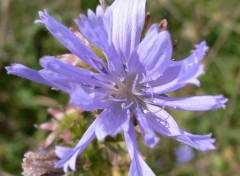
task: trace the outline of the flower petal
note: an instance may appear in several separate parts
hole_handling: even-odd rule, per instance
[[[21,64],[12,64],[14,65],[5,67],[9,75],[10,74],[11,74],[19,76],[30,80],[36,82],[47,85],[54,87],[52,83],[45,79],[40,75],[38,71],[31,69]]]
[[[46,80],[50,82],[53,86],[53,87],[61,90],[65,92],[70,93],[72,88],[73,81],[72,80],[70,76],[69,78],[69,76],[50,71],[50,70],[43,69],[39,71],[39,74]]]
[[[45,69],[64,75],[66,75],[71,79],[76,82],[88,84],[89,86],[94,84],[96,87],[96,85],[101,86],[97,84],[99,83],[100,85],[100,81],[97,81],[95,77],[98,75],[94,73],[76,66],[71,65],[64,61],[58,59],[54,57],[48,56],[44,56],[40,61],[41,67],[42,65]]]
[[[199,86],[200,84],[197,78],[204,73],[204,67],[200,63],[202,60],[205,54],[208,49],[205,42],[201,42],[200,44],[195,46],[196,50],[192,52],[190,56],[183,60],[179,61],[172,61],[171,66],[167,69],[163,75],[156,80],[152,82],[150,82],[152,89],[150,90],[157,94],[162,94],[170,92],[181,88],[190,83]]]
[[[120,69],[120,72],[124,71],[123,70],[121,57],[120,59],[115,48],[112,42],[112,12],[110,8],[108,6],[104,12],[101,6],[97,6],[96,14],[90,10],[88,10],[88,17],[84,15],[80,15],[80,19],[76,19],[75,21],[84,37],[92,44],[96,47],[100,49],[105,55],[108,62],[108,65],[109,69],[113,70]],[[113,63],[113,66],[110,64]]]
[[[227,101],[228,100],[221,95],[217,96],[198,96],[192,97],[176,98],[166,97],[155,95],[153,100],[154,104],[162,107],[166,107],[171,108],[176,110],[180,110],[199,111],[205,111],[220,108],[225,108],[225,104]]]
[[[112,40],[114,44],[119,55],[123,57],[126,62],[134,48],[140,43],[141,33],[144,25],[145,13],[145,8],[146,0],[115,0],[111,7],[113,15]]]
[[[183,130],[181,130],[181,135],[177,136],[173,136],[174,139],[191,146],[194,148],[199,150],[202,151],[214,150],[215,148],[216,147],[212,144],[215,142],[215,139],[212,138],[212,134],[200,135],[191,134]]]
[[[93,89],[91,92],[87,92],[83,87],[78,85],[74,85],[72,88],[70,95],[70,104],[73,104],[79,107],[84,110],[89,111],[98,109],[102,109],[106,106],[102,100],[102,97],[99,97],[98,91]]]
[[[58,168],[64,167],[64,172],[66,173],[68,172],[68,168],[69,166],[71,170],[75,170],[76,163],[76,159],[79,154],[84,150],[95,137],[95,128],[98,122],[98,117],[90,126],[84,134],[78,143],[74,148],[70,148],[58,146],[56,147],[55,151],[56,155],[61,159],[56,163],[55,167]]]
[[[83,36],[91,43],[106,53],[108,50],[109,45],[108,40],[109,42],[107,30],[104,23],[104,13],[102,8],[100,7],[102,6],[98,6],[97,9],[98,14],[96,14],[90,10],[88,10],[88,17],[84,15],[80,15],[80,19],[76,19],[75,21],[77,24]]]
[[[112,85],[112,83],[109,79],[109,76],[105,74],[101,73],[96,74],[92,72],[70,64],[62,60],[60,60],[54,57],[49,56],[45,56],[47,57],[43,57],[40,61],[40,64],[46,69],[57,74],[59,74],[68,79],[74,84],[82,85],[86,88],[93,89],[96,87],[101,88],[105,88],[109,87],[109,84]],[[51,75],[47,75],[45,79],[51,79]]]
[[[101,72],[103,68],[105,68],[104,64],[88,47],[84,45],[82,41],[66,27],[52,17],[46,12],[48,11],[41,11],[39,12],[40,20],[36,20],[37,23],[43,23],[50,33],[64,45],[67,49],[80,58],[86,63],[92,67],[93,68]]]
[[[144,65],[146,72],[146,76],[150,78],[149,79],[153,80],[157,78],[162,75],[167,68],[168,68],[172,58],[172,44],[169,32],[165,30],[160,32],[159,33],[159,29],[158,25],[155,24],[150,27],[144,39],[142,40],[137,49],[137,52],[139,56],[139,61]]]
[[[111,136],[116,136],[116,134],[124,130],[126,130],[129,128],[130,114],[129,110],[127,109],[122,109],[120,105],[119,107],[119,103],[115,103],[117,104],[114,104],[110,107],[106,109],[98,116],[99,122],[97,126],[96,125],[96,130],[95,130],[97,138],[101,141],[103,141],[104,140],[106,136],[110,135]]]
[[[132,123],[131,121],[130,124],[128,131],[124,131],[124,135],[127,148],[132,161],[131,164],[128,176],[155,176],[155,174],[153,172],[145,162],[140,155],[138,149],[135,132],[134,131],[134,127]]]
[[[216,147],[212,144],[216,141],[215,140],[211,138],[211,134],[203,135],[195,135],[188,133],[183,130],[179,128],[173,117],[164,110],[158,107],[149,105],[148,107],[150,111],[147,115],[146,114],[149,123],[155,131],[162,135],[167,136],[168,136],[175,139],[176,140],[191,146],[192,147],[201,151],[213,150]]]
[[[147,145],[152,148],[153,147],[158,143],[159,139],[160,138],[156,137],[155,133],[148,123],[148,122],[146,118],[144,112],[143,114],[139,108],[136,108],[134,112],[135,118],[137,119],[142,135],[144,136],[144,140]]]

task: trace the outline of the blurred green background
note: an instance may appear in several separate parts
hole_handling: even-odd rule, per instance
[[[173,59],[182,59],[188,56],[193,46],[205,39],[210,49],[204,60],[206,73],[200,77],[201,87],[188,86],[180,91],[176,92],[174,96],[198,95],[207,94],[222,94],[229,98],[226,109],[195,113],[174,111],[171,112],[181,128],[193,133],[201,134],[212,132],[216,140],[217,150],[203,153],[194,150],[194,159],[186,164],[176,164],[175,149],[181,144],[163,136],[160,142],[154,149],[148,149],[139,137],[140,149],[148,163],[156,175],[203,176],[240,175],[240,119],[239,115],[240,107],[240,0],[234,0],[200,0],[147,0],[147,11],[151,12],[152,22],[158,22],[164,18],[168,20],[168,28],[172,35],[172,41],[179,43]],[[36,149],[44,139],[47,134],[35,129],[33,125],[47,121],[50,117],[47,113],[47,107],[60,107],[67,104],[68,96],[60,92],[53,91],[48,87],[7,74],[4,67],[13,63],[21,63],[35,69],[39,69],[38,59],[45,55],[57,55],[69,52],[40,25],[33,24],[34,20],[38,18],[38,10],[47,9],[55,17],[68,26],[74,26],[73,19],[78,17],[79,13],[85,13],[87,8],[95,9],[98,0],[60,0],[56,1],[40,0],[33,1],[23,0],[0,0],[0,124],[0,176],[15,175],[21,175],[21,162],[23,155],[27,150]]]

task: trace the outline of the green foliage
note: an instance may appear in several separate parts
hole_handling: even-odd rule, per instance
[[[216,110],[209,112],[171,112],[182,128],[195,133],[203,133],[212,132],[216,140],[217,150],[205,153],[194,151],[195,155],[194,159],[189,163],[182,165],[177,164],[174,150],[180,144],[168,138],[162,137],[160,142],[154,149],[149,149],[144,145],[141,136],[138,140],[141,152],[148,163],[157,175],[201,176],[210,175],[214,176],[221,175],[239,175],[240,153],[239,144],[240,122],[239,118],[240,106],[239,92],[240,88],[240,10],[240,2],[236,0],[227,1],[221,0],[204,1],[190,0],[186,1],[172,0],[163,0],[161,1],[148,1],[147,11],[151,12],[152,22],[157,22],[164,18],[168,20],[168,28],[172,35],[172,41],[178,40],[178,48],[173,57],[178,60],[187,56],[195,44],[203,40],[207,41],[210,49],[204,60],[206,74],[200,78],[201,82],[201,88],[189,86],[173,95],[178,96],[210,94],[223,94],[230,99],[225,110]],[[33,24],[34,20],[38,18],[37,10],[47,9],[57,18],[68,26],[74,26],[73,18],[77,18],[80,13],[85,13],[87,9],[96,7],[98,0],[88,1],[69,0],[68,2],[62,0],[56,1],[33,1],[21,0],[17,1],[1,0],[0,5],[1,18],[0,37],[0,174],[21,175],[21,162],[24,152],[36,149],[45,138],[42,131],[35,130],[33,124],[46,122],[50,117],[47,113],[47,107],[65,106],[68,99],[67,95],[44,86],[13,76],[7,75],[4,66],[17,62],[24,64],[36,69],[40,68],[38,62],[40,57],[47,55],[59,55],[69,52],[40,25]],[[129,160],[120,136],[115,139],[109,139],[104,143],[94,141],[79,158],[80,173],[72,173],[68,175],[82,175],[86,176],[99,175],[109,175],[114,172],[116,176],[127,175]],[[77,126],[72,126],[71,116],[63,125],[70,126],[71,132],[75,144],[92,120],[79,120]],[[117,155],[121,157],[121,161],[114,164],[109,160],[109,156]]]

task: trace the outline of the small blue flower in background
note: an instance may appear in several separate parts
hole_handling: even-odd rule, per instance
[[[176,159],[177,164],[184,164],[192,160],[194,156],[194,154],[192,148],[186,145],[182,144],[180,146],[175,149],[175,153]]]
[[[142,158],[139,152],[135,133],[133,121],[136,121],[139,126],[145,142],[149,147],[153,147],[158,143],[159,139],[155,134],[156,133],[167,136],[201,151],[205,151],[215,149],[213,144],[215,140],[211,138],[211,134],[203,135],[197,135],[191,134],[179,128],[173,117],[164,109],[184,110],[191,111],[203,111],[225,107],[224,103],[228,100],[222,96],[203,96],[176,98],[166,96],[167,93],[177,90],[189,84],[194,84],[199,86],[198,76],[204,73],[204,67],[200,64],[208,48],[205,42],[196,45],[190,56],[180,61],[172,61],[172,45],[170,35],[167,30],[160,30],[158,24],[152,24],[143,39],[141,38],[145,20],[145,8],[146,0],[115,0],[113,4],[104,10],[99,5],[95,12],[88,10],[88,16],[82,15],[76,21],[81,33],[88,42],[101,50],[106,58],[107,64],[102,60],[69,29],[52,17],[45,11],[39,12],[40,19],[36,23],[42,23],[54,37],[58,39],[65,47],[75,55],[94,69],[94,72],[75,66],[51,56],[43,57],[40,62],[43,69],[38,71],[33,70],[20,64],[15,64],[6,68],[9,74],[17,75],[62,90],[70,95],[70,103],[75,105],[86,111],[90,111],[98,109],[103,110],[91,125],[74,148],[69,148],[58,146],[56,148],[56,153],[60,159],[55,166],[60,168],[62,167],[67,174],[69,168],[75,171],[76,159],[92,140],[96,138],[102,142],[106,136],[115,136],[119,133],[123,133],[127,148],[132,161],[129,172],[129,176],[150,176],[155,175]]]

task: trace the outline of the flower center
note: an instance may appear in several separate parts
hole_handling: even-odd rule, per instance
[[[147,83],[141,83],[141,79],[138,74],[134,74],[130,75],[126,74],[123,76],[114,76],[112,75],[109,81],[112,82],[111,87],[109,90],[109,100],[120,103],[123,109],[135,107],[139,106],[144,108],[144,110],[146,106],[145,103],[150,100],[151,100],[151,95],[147,94],[145,90],[150,88],[150,85]]]

